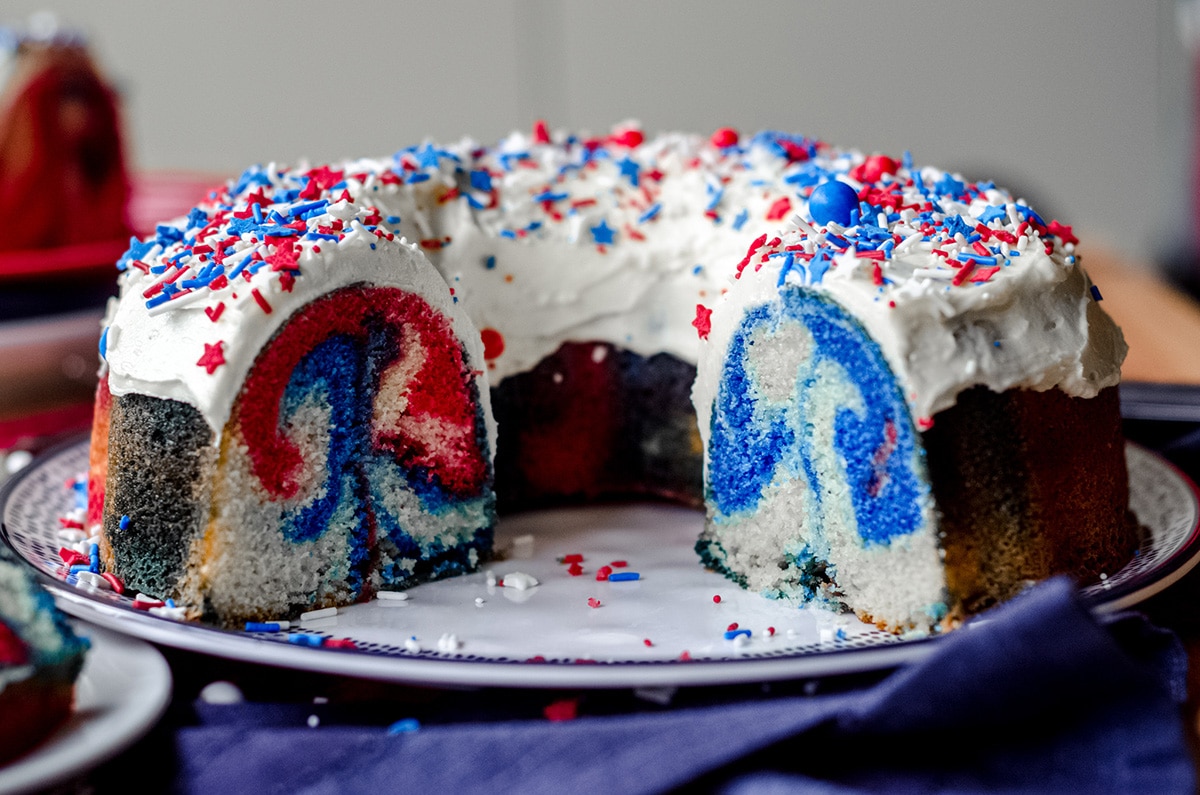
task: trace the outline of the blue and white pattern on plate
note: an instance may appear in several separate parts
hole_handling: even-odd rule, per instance
[[[290,633],[242,633],[161,618],[133,608],[131,596],[76,588],[66,578],[58,556],[60,519],[74,505],[70,484],[86,467],[87,443],[79,440],[46,454],[0,489],[0,535],[37,571],[64,611],[116,631],[161,644],[240,660],[387,681],[455,686],[614,687],[715,685],[821,676],[889,668],[922,657],[936,640],[897,638],[849,617],[814,608],[797,608],[745,592],[699,565],[692,547],[704,521],[700,512],[658,504],[633,504],[539,511],[503,518],[496,537],[507,558],[488,565],[485,572],[417,586],[403,602],[378,600],[342,609],[336,617],[308,622],[292,632],[302,636],[353,640],[355,648],[316,648],[288,639]],[[1150,533],[1138,556],[1120,571],[1082,590],[1100,612],[1122,609],[1164,589],[1193,567],[1200,555],[1200,512],[1194,485],[1157,455],[1132,445],[1128,447],[1132,508]],[[622,561],[641,578],[626,582],[597,582],[596,568]],[[528,591],[488,584],[488,573],[499,579],[515,571],[532,575],[541,583]],[[581,553],[585,573],[572,577],[561,557]],[[730,623],[752,633],[726,639]]]

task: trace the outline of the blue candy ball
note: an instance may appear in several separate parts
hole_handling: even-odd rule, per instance
[[[809,211],[814,221],[819,225],[824,226],[831,222],[835,222],[843,226],[848,226],[851,221],[851,213],[859,207],[857,192],[851,186],[839,181],[831,180],[815,187],[809,199]]]

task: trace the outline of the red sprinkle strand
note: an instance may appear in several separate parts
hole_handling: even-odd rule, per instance
[[[270,305],[257,288],[252,288],[252,295],[256,302],[264,312],[266,314],[271,314],[272,308]]]
[[[788,196],[783,196],[778,199],[768,208],[766,220],[771,221],[778,221],[784,219],[791,210],[791,202]]]
[[[760,247],[766,244],[768,236],[765,232],[757,238],[751,243],[745,256],[736,268],[736,272],[739,277]]]

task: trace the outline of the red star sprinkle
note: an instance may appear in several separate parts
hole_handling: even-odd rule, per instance
[[[204,343],[205,351],[203,356],[197,361],[197,365],[205,368],[208,374],[212,375],[216,369],[225,363],[225,359],[223,353],[223,342],[219,341],[215,344]]]
[[[1079,240],[1073,233],[1071,226],[1061,224],[1056,220],[1052,220],[1047,227],[1047,231],[1051,234],[1058,237],[1065,243],[1074,244],[1078,244]]]
[[[277,242],[276,251],[266,257],[266,262],[271,265],[273,271],[285,271],[298,270],[298,257],[300,252],[291,240]]]
[[[311,180],[309,184],[313,184],[325,191],[343,180],[344,175],[344,171],[335,171],[324,165],[318,168],[310,170],[307,174]]]

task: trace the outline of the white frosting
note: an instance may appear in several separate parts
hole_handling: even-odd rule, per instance
[[[1125,348],[1120,332],[1096,305],[1073,251],[1069,229],[1030,215],[1028,208],[990,185],[968,185],[939,171],[892,163],[892,173],[874,174],[870,186],[902,195],[887,217],[849,228],[813,226],[807,198],[814,185],[834,178],[862,189],[866,157],[799,138],[766,133],[736,145],[675,133],[645,141],[635,127],[624,126],[606,139],[514,134],[492,149],[467,141],[442,148],[426,143],[384,159],[351,161],[317,169],[251,169],[211,206],[245,210],[257,192],[263,215],[314,200],[332,202],[307,222],[296,282],[289,293],[266,267],[248,284],[180,296],[149,312],[140,293],[163,276],[129,269],[123,277],[123,300],[110,319],[108,354],[113,393],[139,391],[194,403],[219,430],[257,350],[290,311],[335,286],[359,281],[412,287],[453,318],[457,330],[472,339],[472,361],[484,362],[477,332],[468,333],[464,315],[504,346],[491,346],[486,364],[493,383],[530,368],[566,342],[608,342],[646,356],[664,351],[693,364],[701,353],[694,322],[698,304],[715,307],[705,355],[720,359],[743,307],[773,298],[788,245],[804,255],[829,254],[834,263],[819,281],[808,268],[791,269],[786,280],[819,289],[858,315],[885,352],[918,419],[951,405],[959,391],[979,383],[995,389],[1059,387],[1071,395],[1089,396],[1117,382]],[[945,264],[984,246],[1002,264],[987,282],[951,285],[958,270]],[[148,265],[195,243],[197,227],[178,221],[186,239],[140,254]],[[457,306],[412,248],[377,236],[394,233],[419,244],[455,294]],[[740,280],[731,278],[752,240],[782,227],[792,230],[760,247]],[[715,375],[702,373],[696,391],[702,429],[706,429]],[[224,340],[227,364],[211,374],[195,363],[217,340]],[[337,218],[347,225],[339,242],[308,238]],[[879,245],[872,232],[891,238],[881,261],[855,253]],[[225,266],[257,245],[244,230]],[[260,293],[275,310],[266,316],[248,290],[261,280]],[[219,299],[226,306],[216,324],[204,312]],[[981,224],[990,230],[982,244],[967,240]],[[875,284],[877,264],[885,284]]]
[[[504,341],[504,352],[488,361],[492,383],[529,369],[567,342],[609,342],[646,356],[664,352],[695,364],[699,346],[691,323],[697,303],[713,300],[751,239],[781,222],[767,219],[772,203],[796,192],[783,181],[792,164],[763,141],[738,148],[719,148],[699,136],[670,133],[631,147],[605,139],[576,139],[559,132],[550,143],[516,133],[490,149],[468,140],[442,148],[426,143],[384,159],[364,159],[342,163],[350,193],[364,196],[387,215],[400,216],[399,231],[412,241],[435,241],[441,247],[425,246],[426,253],[454,290],[478,328],[497,330]],[[471,173],[488,172],[491,191],[472,188]],[[612,244],[598,244],[594,228],[613,230]],[[394,173],[419,173],[424,181],[400,183]]]
[[[828,242],[831,235],[852,243],[846,252],[833,254],[829,269],[817,280],[800,259],[794,259],[782,284],[822,292],[855,316],[879,345],[902,388],[915,420],[923,426],[938,412],[953,405],[959,392],[979,384],[997,392],[1018,388],[1039,391],[1057,387],[1069,395],[1088,398],[1120,381],[1120,366],[1128,349],[1119,328],[1100,308],[1068,238],[1071,230],[1051,224],[1060,234],[1039,235],[1030,225],[1020,226],[1024,206],[992,188],[983,200],[964,205],[943,198],[941,218],[958,214],[974,230],[989,206],[1004,212],[986,226],[1013,238],[1011,244],[993,236],[988,244],[998,251],[987,264],[961,262],[980,253],[962,235],[921,234],[911,212],[884,224],[892,240],[914,238],[882,260],[861,256],[853,244],[859,238],[855,228],[822,231],[807,221],[793,218],[792,228],[762,246],[712,310],[711,325],[693,393],[701,432],[707,442],[713,400],[717,392],[726,349],[748,308],[778,300],[788,255],[843,251]],[[932,184],[943,175],[939,171],[914,172],[918,183]]]
[[[376,237],[363,222],[373,211],[365,205],[342,201],[329,205],[328,212],[308,220],[308,228],[316,229],[340,218],[346,230],[341,240],[322,239],[300,243],[296,263],[300,270],[290,281],[265,263],[248,280],[240,275],[221,288],[203,287],[148,310],[143,292],[175,271],[157,274],[129,265],[120,278],[121,300],[110,304],[104,342],[109,388],[113,394],[140,393],[196,405],[219,438],[229,416],[235,399],[258,353],[293,312],[332,290],[354,284],[395,287],[418,295],[450,321],[455,333],[464,343],[467,366],[474,368],[494,450],[495,428],[488,405],[488,391],[482,370],[483,355],[479,336],[441,279],[417,247],[399,238]],[[154,265],[206,241],[229,240],[227,223],[210,236],[195,235],[164,248],[156,245],[139,260]],[[236,239],[225,262],[227,271],[255,251],[268,258],[279,249],[244,234]],[[220,343],[223,363],[211,368],[198,363]],[[212,261],[201,263],[194,253],[187,273],[175,281],[181,285]],[[211,216],[219,205],[205,205]],[[272,311],[266,312],[255,292]],[[184,228],[182,219],[174,227]]]

